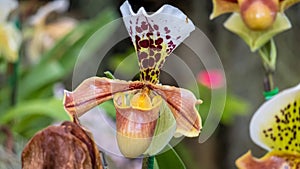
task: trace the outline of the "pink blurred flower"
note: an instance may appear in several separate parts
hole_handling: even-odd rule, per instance
[[[199,72],[197,79],[199,83],[211,89],[215,89],[223,87],[225,83],[225,79],[223,74],[221,70],[215,69],[211,69],[213,70],[207,70],[209,71],[204,70]]]

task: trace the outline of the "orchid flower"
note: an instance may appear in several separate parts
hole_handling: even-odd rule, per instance
[[[159,77],[160,71],[166,59],[183,40],[189,36],[190,32],[194,30],[194,24],[178,9],[169,5],[164,5],[155,13],[150,15],[146,13],[145,8],[141,8],[135,14],[127,0],[120,8],[123,17],[123,20],[134,45],[137,54],[140,71],[140,81],[126,81],[101,77],[92,77],[84,81],[72,92],[65,91],[64,105],[67,112],[74,118],[83,114],[92,108],[112,98],[116,111],[117,140],[120,151],[126,157],[134,158],[144,154],[154,154],[158,152],[154,150],[149,150],[151,142],[155,142],[163,145],[158,146],[160,150],[169,142],[171,138],[157,141],[153,139],[155,133],[158,127],[165,125],[161,116],[163,112],[171,111],[172,117],[165,115],[166,119],[176,118],[176,131],[172,131],[172,135],[177,134],[192,137],[198,136],[202,127],[200,115],[194,106],[203,102],[197,99],[191,91],[185,89],[159,84]]]
[[[7,61],[11,62],[15,62],[18,58],[18,54],[22,39],[20,31],[17,28],[14,23],[7,21],[9,15],[11,11],[16,9],[18,5],[18,2],[14,0],[0,0],[0,57],[4,57]]]
[[[300,166],[300,85],[283,91],[275,96],[270,100],[263,104],[257,111],[254,115],[251,121],[250,126],[250,134],[252,139],[256,144],[269,151],[265,156],[260,159],[253,158],[250,151],[237,160],[237,166],[242,169],[258,168],[291,169],[298,169]]]
[[[286,9],[300,1],[300,0],[213,0],[213,11],[210,17],[212,19],[222,14],[230,12],[234,12],[229,19],[225,22],[224,26],[229,30],[235,33],[241,37],[248,45],[251,49],[251,51],[255,51],[267,42],[274,36],[279,33],[291,28],[291,25],[288,19],[284,13]]]
[[[69,0],[56,0],[51,2],[50,2],[40,8],[37,13],[29,18],[29,24],[33,26],[33,30],[29,44],[27,53],[30,58],[32,62],[36,62],[44,51],[52,47],[55,43],[58,40],[64,36],[72,30],[76,26],[77,22],[76,20],[68,17],[59,18],[58,20],[51,23],[46,23],[46,20],[50,13],[55,12],[61,13],[66,11],[69,6]]]

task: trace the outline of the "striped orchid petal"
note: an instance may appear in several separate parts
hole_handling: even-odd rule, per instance
[[[151,89],[160,95],[166,102],[171,110],[176,121],[177,127],[176,132],[179,134],[190,137],[197,137],[199,134],[201,130],[202,126],[201,119],[199,114],[195,107],[198,103],[199,104],[203,102],[201,100],[197,100],[193,93],[185,89],[164,85],[155,85],[149,84],[149,88]]]
[[[64,106],[66,111],[72,116],[76,115],[80,116],[89,110],[98,105],[110,99],[112,99],[113,95],[119,92],[125,92],[131,90],[139,89],[143,87],[143,83],[137,81],[133,82],[129,82],[120,80],[113,80],[106,78],[94,77],[90,77],[92,78],[87,79],[80,84],[73,92],[65,91],[64,102]]]

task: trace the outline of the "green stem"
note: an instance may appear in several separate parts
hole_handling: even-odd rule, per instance
[[[154,156],[151,156],[143,158],[143,160],[142,169],[154,169]]]
[[[276,68],[276,63],[277,55],[276,46],[273,39],[272,39],[262,47],[259,50],[259,54],[262,60],[264,67],[265,71],[264,86],[264,91],[267,92],[274,91],[272,90],[276,89],[273,76]]]
[[[8,71],[10,87],[11,92],[10,93],[11,98],[10,99],[10,105],[13,106],[16,104],[17,100],[17,76],[18,62],[14,63],[9,63],[8,66]]]

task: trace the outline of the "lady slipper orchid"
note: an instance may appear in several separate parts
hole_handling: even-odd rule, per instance
[[[127,81],[97,77],[92,77],[82,82],[80,86],[72,92],[65,92],[64,105],[67,112],[73,117],[80,116],[92,108],[105,101],[113,98],[114,105],[116,109],[117,140],[121,153],[127,157],[134,158],[144,154],[156,154],[158,149],[160,150],[169,142],[171,138],[162,138],[162,140],[154,140],[153,138],[161,129],[169,119],[176,118],[176,133],[190,137],[195,137],[199,135],[201,128],[201,119],[194,105],[200,104],[202,100],[197,100],[193,93],[185,89],[164,85],[158,84],[160,71],[166,59],[172,52],[194,29],[193,23],[178,9],[169,5],[165,5],[152,15],[147,14],[144,8],[140,8],[137,13],[133,12],[127,0],[120,8],[125,25],[131,38],[137,53],[140,70],[140,81]],[[173,118],[163,113],[168,111],[172,112]],[[161,144],[149,146],[154,142]],[[173,137],[175,130],[171,130]],[[166,119],[161,119],[163,115]]]
[[[300,2],[299,0],[213,0],[213,4],[214,6],[213,11],[210,17],[212,19],[222,14],[230,12],[234,12],[229,19],[225,22],[224,26],[229,30],[237,34],[248,44],[252,51],[257,50],[274,36],[279,33],[288,29],[292,27],[288,19],[284,13],[284,10],[298,2]]]
[[[1,0],[0,3],[0,56],[4,57],[8,62],[15,62],[18,58],[19,49],[21,44],[22,39],[20,31],[17,28],[14,23],[10,22],[7,21],[9,15],[11,11],[17,8],[18,4],[18,2],[13,0]]]
[[[263,104],[257,111],[254,115],[251,121],[250,126],[250,134],[252,139],[256,144],[269,151],[263,158],[259,159],[253,158],[250,152],[247,153],[239,159],[237,161],[237,166],[242,169],[255,168],[272,168],[277,169],[283,168],[296,169],[300,167],[300,85],[295,87],[284,91],[275,96],[270,100]]]

